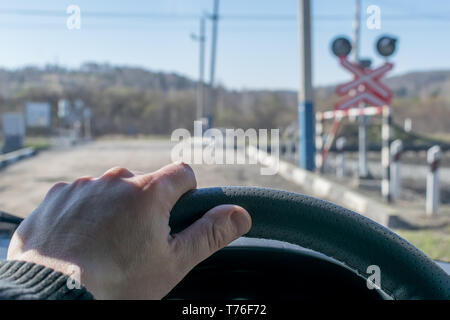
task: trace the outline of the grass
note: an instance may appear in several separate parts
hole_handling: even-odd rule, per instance
[[[441,140],[447,143],[450,143],[450,134],[448,133],[437,133],[430,136],[433,137],[433,138]]]
[[[399,235],[407,240],[434,260],[439,260],[447,262],[450,262],[450,226],[448,226],[442,230],[397,230],[393,230]]]
[[[51,146],[51,141],[49,138],[43,137],[26,137],[24,142],[24,146],[27,147],[32,147],[38,149],[43,149],[47,148]]]

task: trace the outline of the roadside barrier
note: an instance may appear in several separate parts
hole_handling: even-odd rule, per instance
[[[426,214],[429,216],[433,216],[438,214],[440,200],[439,193],[439,164],[441,156],[441,148],[437,145],[430,148],[427,153],[427,161],[429,165],[429,171],[427,176],[426,199]]]
[[[11,152],[3,154],[0,154],[0,168],[6,167],[6,166],[16,162],[22,159],[30,157],[36,154],[36,149],[29,147],[30,148],[25,148],[21,149]]]
[[[336,157],[336,173],[337,177],[342,178],[346,176],[345,163],[345,154],[344,149],[346,142],[346,138],[344,137],[339,137],[336,141],[336,147],[338,151],[338,153]]]
[[[401,164],[400,160],[403,149],[403,145],[401,140],[397,139],[391,143],[391,160],[392,158],[391,167],[391,183],[392,195],[393,199],[398,199],[401,195]]]

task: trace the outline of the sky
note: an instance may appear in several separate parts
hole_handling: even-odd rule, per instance
[[[142,67],[155,71],[174,72],[197,79],[199,63],[199,45],[189,37],[193,33],[198,33],[200,15],[212,12],[213,0],[129,0],[125,1],[111,0],[50,0],[30,1],[22,0],[4,1],[0,1],[0,68],[14,68],[33,65],[43,66],[49,63],[74,68],[87,61]],[[221,84],[234,89],[297,89],[299,82],[297,0],[221,0],[218,33],[216,79]],[[376,39],[383,34],[394,35],[399,39],[397,52],[389,59],[395,66],[390,75],[396,75],[421,70],[450,70],[450,0],[361,0],[361,57],[372,58],[374,67],[384,63],[375,50]],[[355,0],[312,0],[313,86],[333,84],[348,80],[352,76],[341,68],[330,50],[331,41],[337,36],[342,35],[351,39]],[[69,16],[66,12],[68,5],[78,5],[81,11],[81,28],[70,30],[65,26]],[[381,11],[381,27],[378,31],[367,28],[366,21],[369,16],[366,12],[369,5],[377,5]],[[211,22],[206,23],[206,80],[209,74],[211,38]]]

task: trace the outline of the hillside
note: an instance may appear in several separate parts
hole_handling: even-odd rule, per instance
[[[424,71],[420,72],[412,72],[401,75],[388,78],[385,82],[395,93],[398,98],[411,98],[420,97],[426,99],[432,97],[440,97],[446,100],[450,101],[450,71]]]
[[[94,111],[94,134],[101,134],[137,132],[147,134],[151,133],[166,134],[179,127],[191,128],[194,119],[196,102],[196,80],[172,73],[156,72],[136,67],[114,66],[106,64],[86,63],[78,69],[65,69],[60,67],[50,66],[43,68],[29,67],[13,70],[0,69],[0,112],[20,110],[26,101],[31,100],[49,101],[56,112],[57,101],[62,98],[73,100],[80,98]],[[405,117],[412,117],[414,130],[429,134],[449,132],[450,124],[450,71],[428,71],[424,72],[413,72],[389,78],[385,82],[397,93],[393,103],[395,110],[395,119],[400,124]],[[296,121],[297,94],[293,91],[248,90],[244,91],[228,90],[220,86],[217,90],[216,126],[227,126],[263,128],[283,127]],[[318,110],[327,109],[337,101],[333,86],[315,88],[316,104]]]

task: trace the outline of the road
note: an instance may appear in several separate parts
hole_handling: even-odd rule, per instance
[[[33,211],[40,203],[51,186],[60,181],[70,182],[81,176],[100,176],[108,169],[115,166],[121,166],[134,170],[145,172],[151,172],[170,162],[170,154],[172,146],[168,141],[134,140],[118,140],[116,141],[97,141],[69,148],[57,148],[42,152],[35,156],[20,161],[0,170],[0,210],[20,216],[25,217]],[[301,187],[287,181],[279,175],[269,176],[260,175],[260,167],[256,165],[194,165],[193,168],[197,178],[198,187],[205,187],[227,185],[247,185],[276,188],[307,194]],[[433,226],[417,235],[412,233],[406,238],[433,257],[448,260],[448,232],[445,226],[439,229],[435,227],[433,221]],[[417,202],[412,201],[403,201],[399,208],[406,212],[410,212]],[[424,225],[429,226],[431,219],[424,219]],[[448,210],[444,209],[442,217],[448,217]],[[420,199],[418,206],[423,208],[424,202]],[[429,238],[430,229],[433,233],[433,238]],[[5,252],[0,250],[0,258]]]
[[[169,163],[172,144],[166,141],[138,140],[120,140],[116,141],[97,141],[69,148],[54,149],[42,152],[34,157],[20,161],[0,171],[0,210],[13,214],[25,217],[42,201],[49,188],[56,183],[62,181],[70,182],[81,176],[99,177],[108,169],[115,166],[121,166],[133,170],[144,172],[152,172]],[[259,165],[193,165],[199,187],[234,185],[247,185],[276,188],[305,193],[299,186],[286,181],[278,175],[270,176],[261,176]]]

